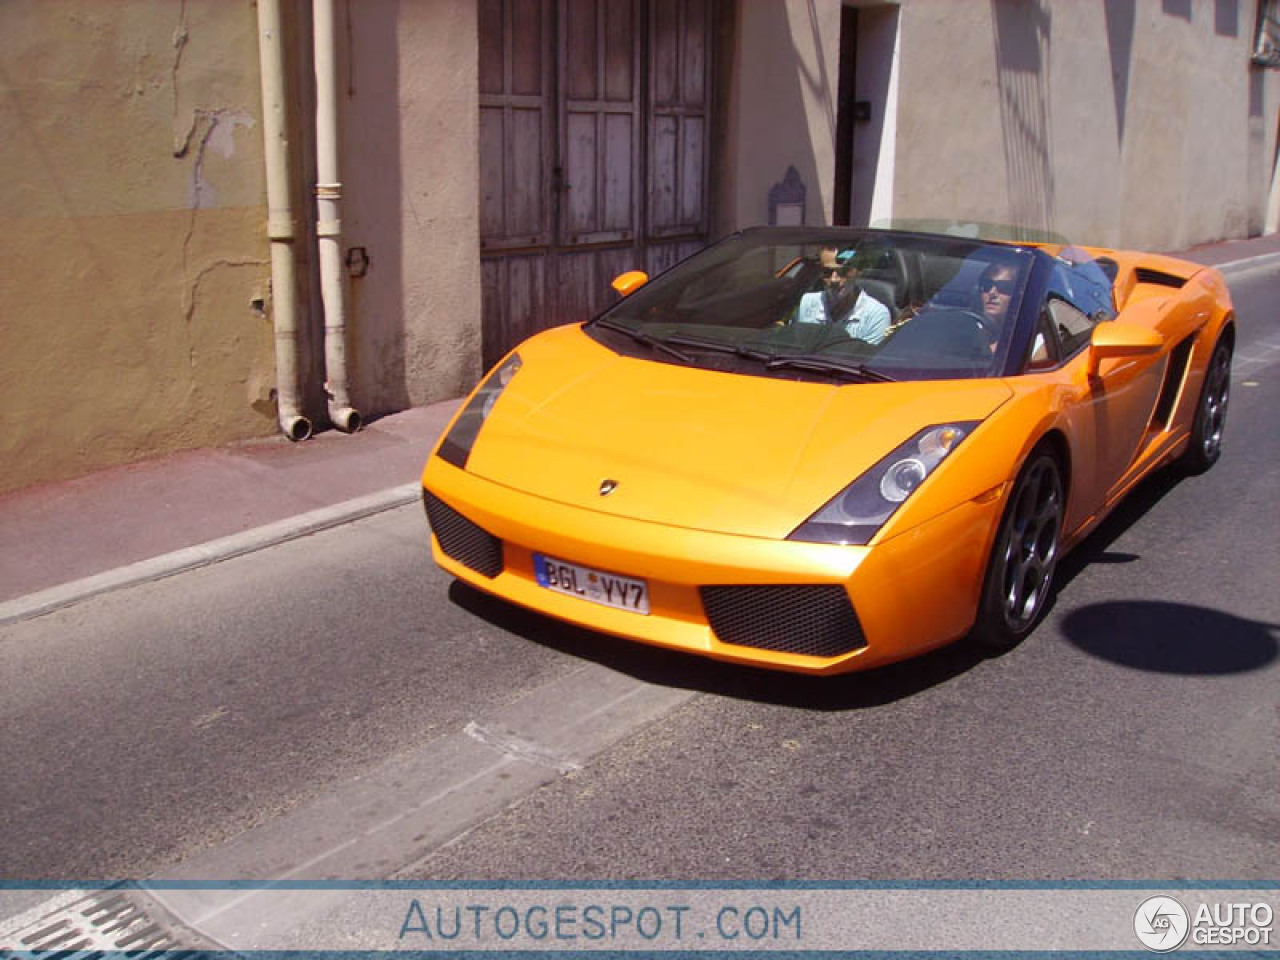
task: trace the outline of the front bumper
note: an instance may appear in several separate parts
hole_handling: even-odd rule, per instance
[[[960,637],[973,625],[988,549],[1003,500],[1002,496],[966,503],[901,535],[872,546],[844,546],[760,539],[670,526],[614,516],[537,497],[479,478],[432,456],[423,475],[424,491],[498,542],[478,561],[453,549],[466,563],[448,555],[433,532],[432,557],[444,570],[475,587],[556,618],[622,637],[733,662],[812,674],[831,674],[866,668],[916,655]],[[713,603],[705,589],[752,586],[817,588],[828,608],[833,586],[847,594],[860,636],[850,636],[844,652],[829,656],[797,652],[805,643],[789,644],[793,649],[773,649],[723,641],[712,628],[707,609]],[[647,615],[602,605],[549,590],[536,581],[533,552],[648,582],[650,611]],[[738,619],[770,613],[758,604],[754,613],[742,611]],[[795,590],[776,593],[780,606]]]

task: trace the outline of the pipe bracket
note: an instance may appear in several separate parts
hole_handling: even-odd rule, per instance
[[[291,218],[285,218],[269,217],[267,224],[267,235],[270,240],[291,241],[296,237],[296,221]]]

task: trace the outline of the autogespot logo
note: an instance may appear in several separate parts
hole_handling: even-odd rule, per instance
[[[1189,913],[1177,899],[1167,896],[1159,895],[1148,898],[1139,905],[1134,918],[1134,931],[1143,946],[1155,952],[1168,952],[1180,947],[1187,937],[1190,924]]]

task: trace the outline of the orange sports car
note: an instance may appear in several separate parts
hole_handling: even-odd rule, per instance
[[[900,660],[965,637],[1002,649],[1023,639],[1046,607],[1057,562],[1144,477],[1174,461],[1193,472],[1209,468],[1220,454],[1229,390],[1235,319],[1226,285],[1215,270],[1168,257],[1049,243],[1018,243],[892,230],[761,228],[734,234],[651,280],[637,270],[615,280],[621,300],[590,322],[553,328],[528,339],[498,364],[471,394],[427,462],[422,479],[435,561],[455,577],[511,602],[609,634],[735,662],[816,674],[838,673]]]

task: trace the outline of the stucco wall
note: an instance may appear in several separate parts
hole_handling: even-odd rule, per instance
[[[1060,0],[909,0],[901,6],[901,56],[894,195],[895,217],[950,216],[1042,226],[1091,243],[1168,250],[1260,231],[1274,150],[1276,80],[1248,65],[1255,21],[1255,4],[1152,0],[1102,4]]]
[[[249,0],[13,0],[0,5],[0,260],[4,265],[5,316],[0,328],[0,492],[187,447],[212,445],[277,431],[256,6]],[[464,393],[479,376],[477,29],[475,4],[453,0],[342,0],[338,3],[345,248],[364,247],[370,264],[365,277],[347,279],[350,380],[353,401],[365,418]],[[302,389],[308,415],[322,419],[321,309],[314,246],[314,109],[309,0],[285,0],[284,9],[296,185]]]
[[[853,193],[854,223],[886,218],[951,217],[1038,226],[1094,243],[1168,250],[1262,232],[1274,166],[1280,73],[1249,66],[1258,9],[1254,0],[1122,0],[1104,3],[1073,0],[849,0],[860,9],[856,96],[872,105],[872,121],[855,126]],[[793,164],[808,187],[807,223],[830,222],[834,171],[835,92],[838,88],[840,5],[836,0],[738,0],[729,125],[722,168],[729,182],[726,226],[767,222],[769,187]]]
[[[269,318],[250,304],[268,295],[268,251],[262,228],[263,165],[255,12],[251,3],[214,0],[131,0],[127,3],[12,0],[0,5],[0,251],[5,305],[0,344],[0,491],[166,450],[215,443],[274,430],[272,337]]]
[[[736,47],[733,67],[734,87],[729,93],[729,135],[724,163],[734,184],[729,219],[735,228],[768,222],[770,187],[782,179],[789,165],[795,167],[806,187],[806,224],[830,224],[834,197],[834,154],[839,56],[840,0],[741,0],[736,13]]]
[[[365,246],[371,264],[367,276],[350,281],[351,337],[354,400],[364,414],[376,414],[460,395],[474,385],[480,373],[480,290],[478,198],[478,55],[476,4],[454,0],[349,0],[350,43],[343,109],[343,173],[347,191],[344,221],[347,247]]]

